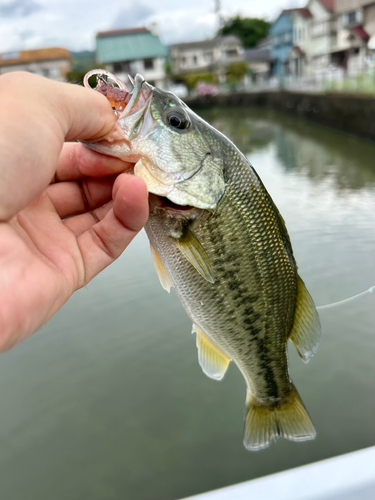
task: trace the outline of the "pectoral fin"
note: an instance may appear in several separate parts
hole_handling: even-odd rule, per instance
[[[208,282],[213,283],[215,282],[212,271],[209,259],[203,247],[193,232],[188,227],[184,227],[182,236],[179,239],[171,238],[184,256],[193,266]]]
[[[298,275],[297,289],[298,287],[297,298],[297,302],[294,321],[292,329],[289,338],[293,343],[303,361],[307,363],[317,350],[321,334],[321,328],[318,314],[313,301],[301,278]]]
[[[158,253],[155,249],[151,243],[150,245],[151,253],[153,262],[160,281],[161,286],[169,293],[172,286],[172,284],[167,273]]]
[[[209,377],[217,380],[221,380],[225,374],[231,359],[215,346],[203,332],[194,323],[192,332],[196,332],[196,342],[198,350],[198,357],[199,363],[204,373]]]

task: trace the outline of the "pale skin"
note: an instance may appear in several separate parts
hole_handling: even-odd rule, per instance
[[[11,73],[0,77],[0,351],[4,351],[19,343],[43,326],[76,290],[84,286],[120,255],[148,220],[148,196],[146,186],[142,179],[122,173],[129,165],[117,159],[107,157],[91,151],[79,143],[66,141],[98,138],[109,132],[114,125],[115,116],[107,99],[98,93],[78,86],[55,82],[26,73]]]

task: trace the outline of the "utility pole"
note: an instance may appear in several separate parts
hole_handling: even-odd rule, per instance
[[[220,0],[215,0],[215,12],[217,17],[218,31],[218,46],[219,56],[217,66],[218,76],[220,84],[225,83],[226,79],[223,62],[222,54],[223,48],[223,43],[221,29],[223,28],[224,24],[223,18],[221,12],[221,4]]]

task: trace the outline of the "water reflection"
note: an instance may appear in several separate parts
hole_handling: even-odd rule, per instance
[[[293,347],[289,349],[292,378],[315,424],[318,434],[316,441],[294,443],[282,440],[263,452],[249,453],[242,446],[242,433],[245,386],[241,373],[232,365],[221,384],[207,378],[200,369],[190,322],[173,291],[168,295],[160,286],[152,264],[147,238],[142,232],[118,261],[76,294],[38,334],[0,358],[0,500],[91,499],[173,500],[372,445],[374,441],[374,303],[371,295],[342,307],[321,312],[323,339],[317,353],[308,365],[302,363]],[[375,236],[375,190],[373,166],[375,145],[316,125],[265,111],[226,108],[205,113],[205,117],[234,140],[253,162],[286,222],[301,275],[318,305],[338,301],[367,289],[373,284]]]
[[[339,190],[350,189],[356,190],[375,185],[375,144],[369,141],[365,141],[345,133],[333,131],[325,127],[270,110],[260,110],[256,108],[225,108],[201,112],[202,116],[231,139],[243,153],[249,155],[253,152],[271,145],[276,148],[277,156],[286,172],[291,171],[302,172],[318,183],[329,181],[332,186]]]

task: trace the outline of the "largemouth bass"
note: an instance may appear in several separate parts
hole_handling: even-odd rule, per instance
[[[115,127],[108,136],[87,145],[96,151],[135,163],[134,173],[144,179],[150,193],[150,216],[145,228],[151,244],[152,255],[162,286],[168,291],[173,287],[192,322],[197,344],[199,362],[205,374],[214,379],[222,379],[232,359],[244,376],[247,388],[244,445],[248,450],[258,450],[267,447],[279,437],[297,441],[313,439],[317,433],[289,375],[286,341],[292,341],[303,361],[307,362],[316,351],[320,336],[320,322],[312,299],[298,273],[288,233],[283,219],[252,165],[231,141],[190,110],[177,96],[147,84],[140,74],[136,76],[132,93],[120,82],[118,88],[107,82],[105,69],[90,72],[101,75],[96,89],[106,95],[118,116]]]

